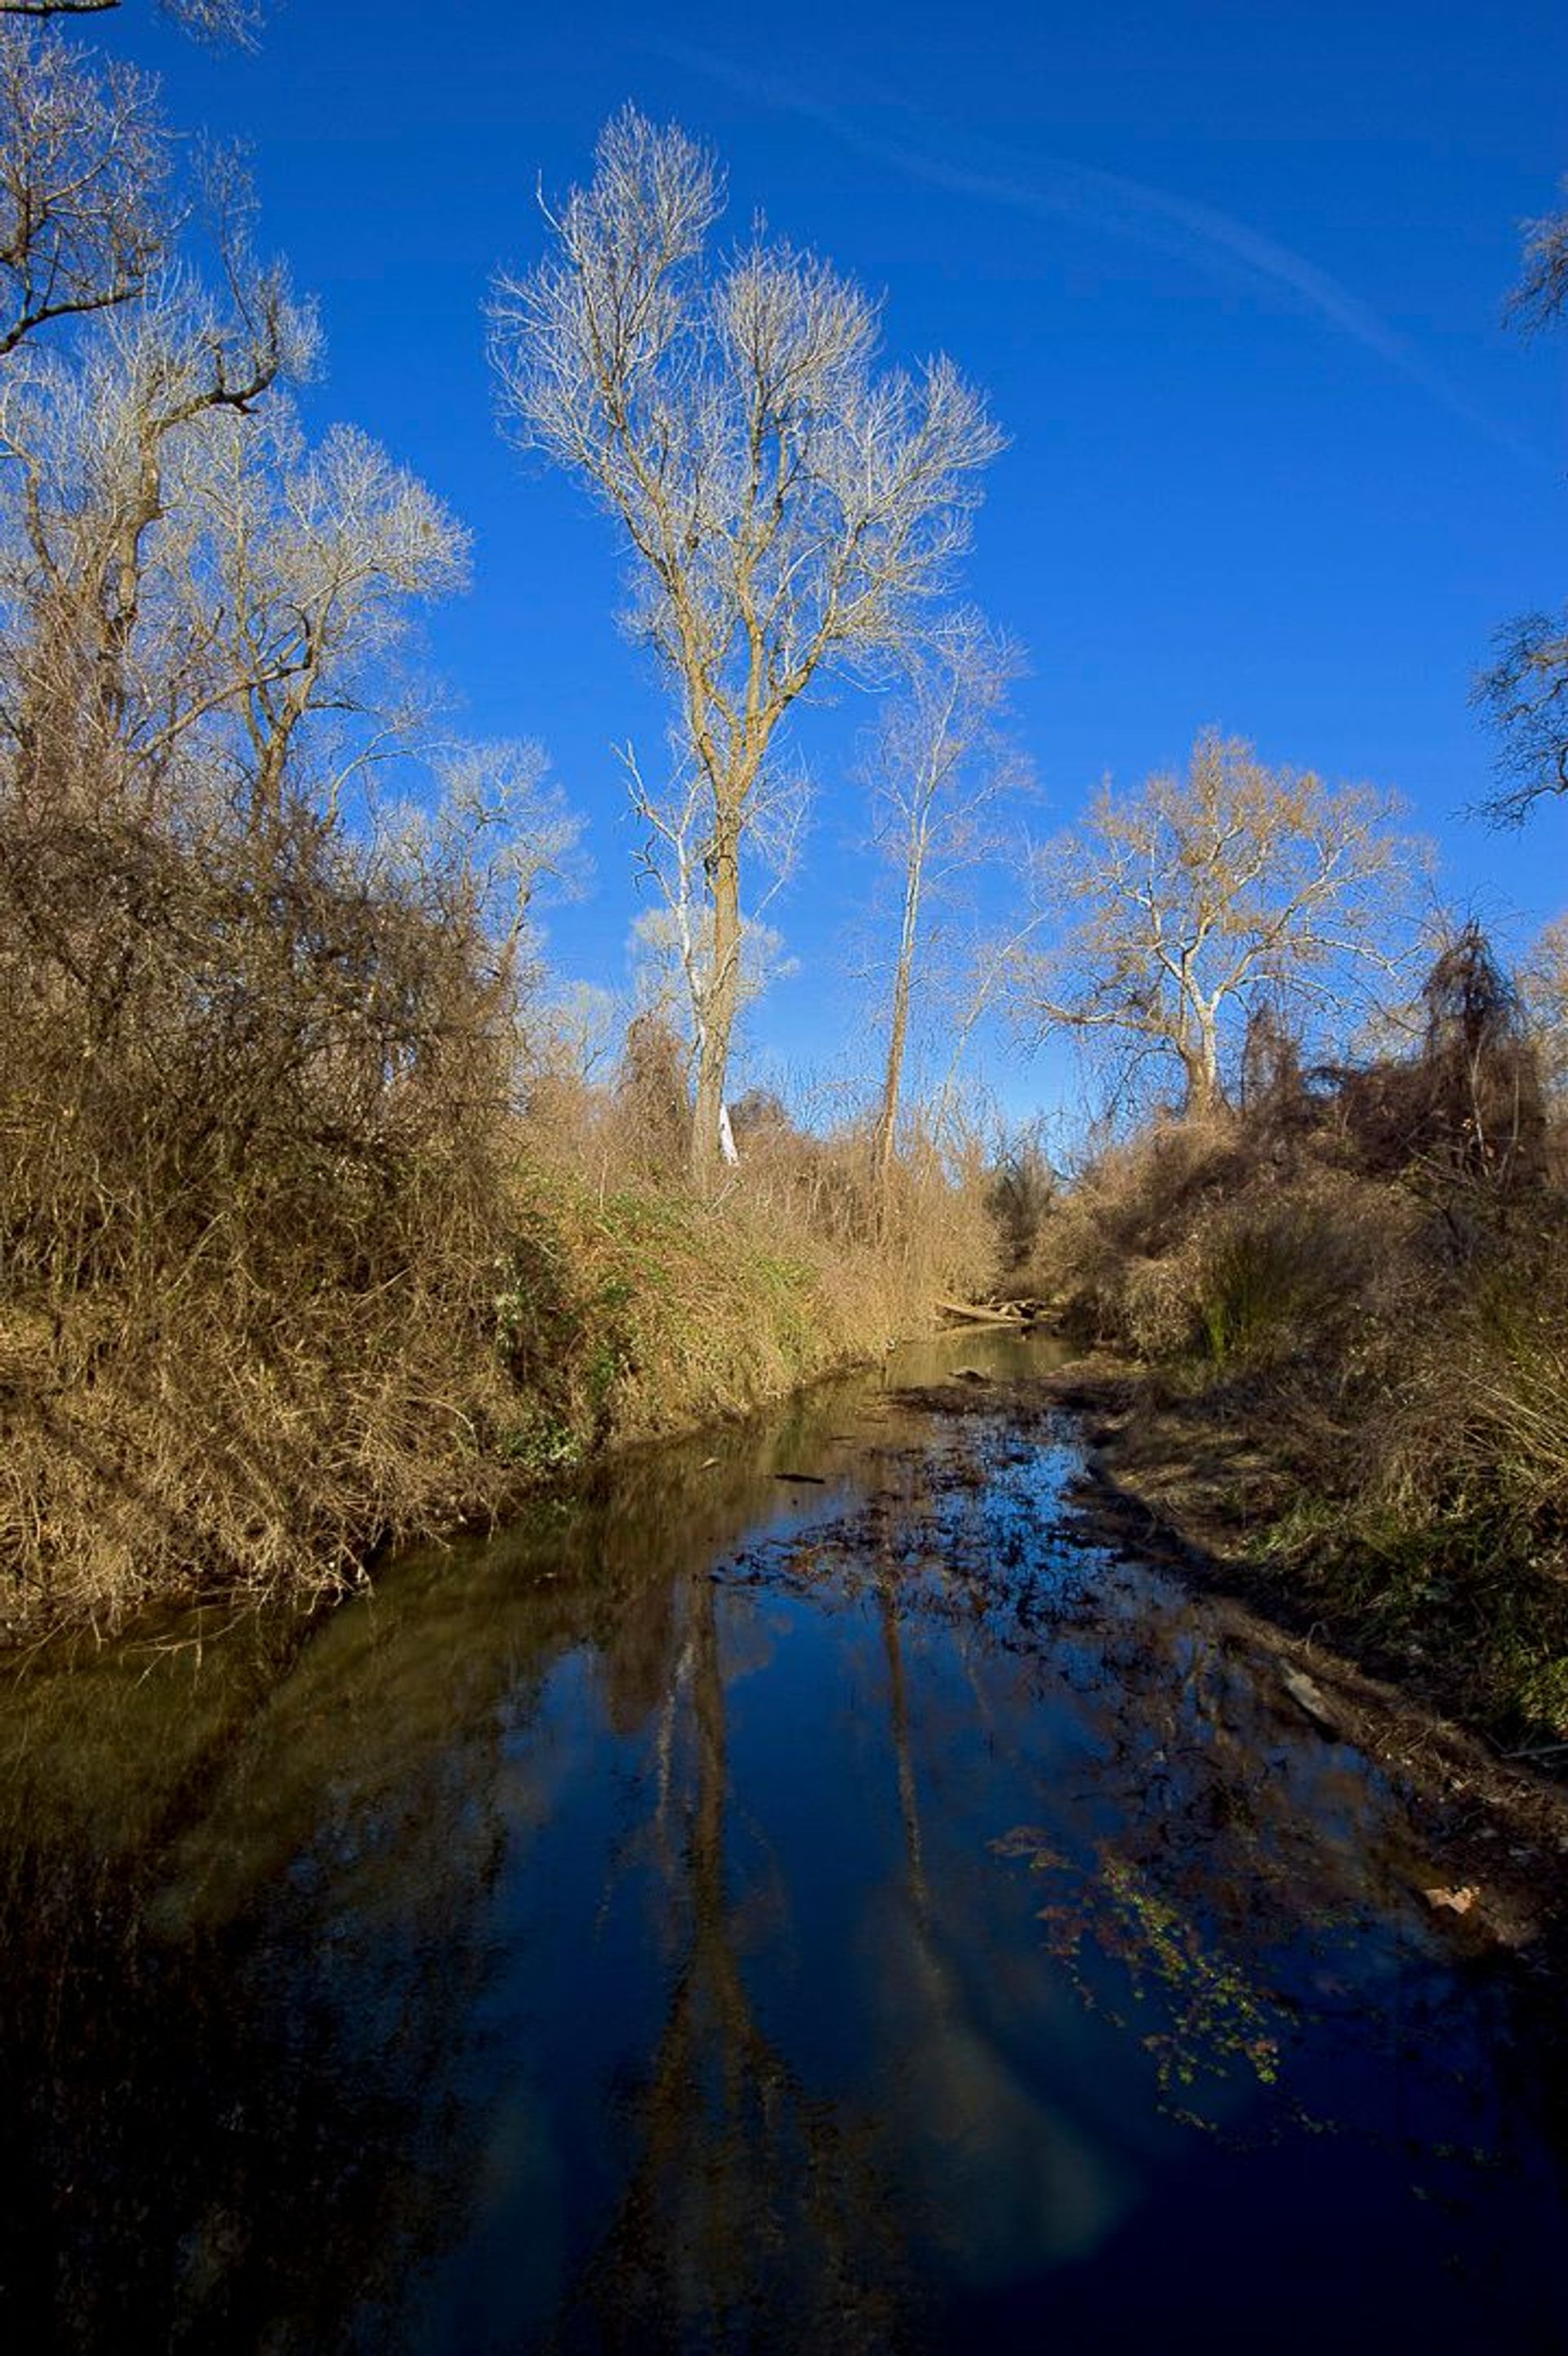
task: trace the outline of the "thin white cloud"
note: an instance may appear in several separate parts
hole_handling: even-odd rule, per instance
[[[1495,444],[1532,466],[1545,465],[1540,455],[1479,411],[1371,307],[1307,258],[1218,209],[1115,174],[1047,155],[989,169],[957,159],[962,140],[948,127],[925,120],[920,139],[889,134],[788,83],[755,72],[706,49],[661,41],[656,54],[771,109],[813,122],[840,144],[923,184],[1029,217],[1072,220],[1115,239],[1186,260],[1208,273],[1287,294],[1328,327],[1369,351]]]

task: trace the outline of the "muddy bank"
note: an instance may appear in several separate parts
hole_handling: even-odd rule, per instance
[[[1474,1719],[1467,1661],[1436,1608],[1424,1639],[1392,1644],[1328,1559],[1309,1568],[1271,1559],[1265,1540],[1289,1497],[1289,1477],[1254,1430],[1223,1417],[1208,1399],[1174,1398],[1154,1378],[1115,1358],[1078,1359],[1040,1377],[1040,1398],[1075,1413],[1086,1440],[1083,1472],[1072,1497],[1084,1536],[1168,1567],[1217,1597],[1259,1655],[1273,1659],[1276,1682],[1327,1737],[1341,1736],[1377,1762],[1408,1791],[1443,1868],[1436,1888],[1470,1897],[1463,1912],[1474,1933],[1528,1955],[1532,1972],[1568,1976],[1568,1748],[1514,1744]]]

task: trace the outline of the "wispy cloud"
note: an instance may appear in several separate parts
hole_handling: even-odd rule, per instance
[[[950,127],[916,115],[908,133],[888,132],[783,80],[768,77],[704,48],[660,41],[656,54],[770,109],[813,122],[839,144],[925,185],[1028,217],[1071,220],[1122,241],[1180,258],[1212,275],[1287,295],[1328,327],[1366,349],[1489,440],[1531,466],[1547,463],[1534,451],[1476,407],[1402,335],[1358,296],[1304,256],[1223,210],[1116,174],[1051,156],[976,162],[960,159],[965,141]]]

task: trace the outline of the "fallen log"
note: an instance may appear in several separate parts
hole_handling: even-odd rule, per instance
[[[962,1303],[940,1298],[934,1304],[942,1312],[963,1322],[995,1324],[1016,1325],[1023,1323],[1022,1312],[1015,1306],[999,1307],[971,1303]]]

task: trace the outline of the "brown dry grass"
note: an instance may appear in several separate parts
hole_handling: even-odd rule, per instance
[[[610,1438],[644,1438],[747,1408],[834,1369],[874,1356],[899,1334],[930,1321],[939,1296],[983,1289],[995,1276],[998,1242],[978,1161],[953,1171],[933,1151],[916,1151],[896,1164],[891,1213],[876,1183],[866,1134],[810,1137],[778,1117],[745,1129],[741,1163],[711,1198],[694,1195],[684,1177],[685,1144],[659,1097],[651,1123],[638,1121],[624,1087],[610,1091],[546,1089],[518,1130],[525,1208],[499,1316],[505,1332],[519,1336],[512,1361],[530,1406],[510,1445],[519,1462],[572,1462]]]
[[[1534,1086],[1517,1030],[1503,1029],[1498,1074],[1455,1055],[1450,1027],[1412,1066],[1340,1077],[1338,1089],[1292,1111],[1160,1125],[1096,1162],[1048,1222],[1033,1275],[1073,1328],[1151,1368],[1143,1394],[1155,1448],[1213,1460],[1198,1485],[1219,1513],[1229,1484],[1253,1554],[1339,1632],[1435,1679],[1446,1705],[1503,1740],[1530,1748],[1568,1742],[1568,1202],[1555,1180],[1563,1141],[1540,1122],[1522,1130],[1513,1109]]]
[[[65,1615],[112,1618],[177,1583],[311,1591],[343,1581],[377,1536],[421,1527],[485,1492],[470,1435],[501,1381],[486,1345],[490,1272],[504,1236],[496,1118],[504,1082],[505,979],[487,961],[456,873],[389,875],[304,805],[279,808],[267,824],[187,797],[182,826],[139,810],[110,776],[6,795],[0,814],[0,1578],[12,1622]]]

